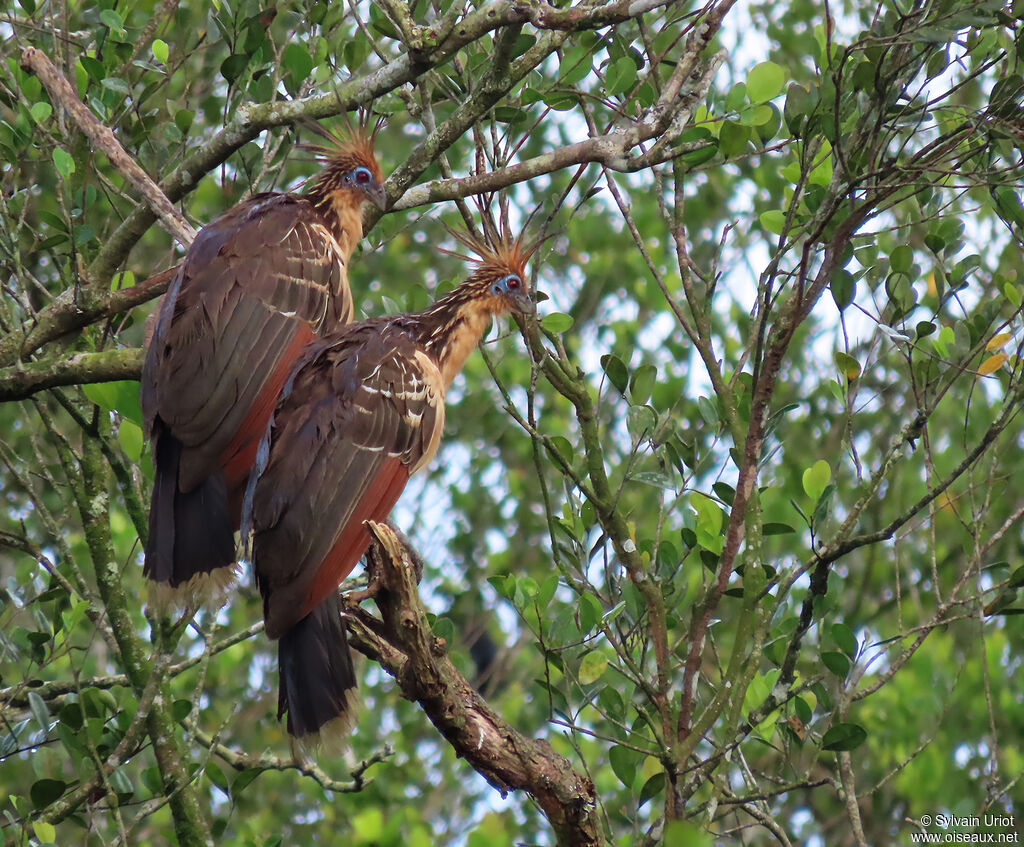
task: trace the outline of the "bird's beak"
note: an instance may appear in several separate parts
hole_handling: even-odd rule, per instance
[[[366,196],[380,211],[386,211],[387,203],[387,199],[386,192],[383,185],[375,184],[366,189]]]
[[[524,315],[531,316],[536,314],[536,305],[529,291],[523,290],[515,294],[514,302],[514,306],[519,313]]]

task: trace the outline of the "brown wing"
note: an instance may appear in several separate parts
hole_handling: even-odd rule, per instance
[[[392,509],[411,474],[428,461],[436,450],[444,420],[443,392],[437,367],[402,333],[379,321],[352,326],[333,342],[323,341],[298,372],[291,391],[275,411],[266,467],[258,467],[252,506],[253,563],[265,603],[266,631],[271,638],[278,637],[308,613],[344,579],[368,547],[370,538],[364,521],[383,520]]]
[[[289,362],[283,361],[288,350],[292,356],[313,333],[351,320],[352,303],[343,256],[319,213],[306,200],[287,194],[258,195],[203,229],[195,241],[163,305],[144,368],[142,394],[144,413],[151,427],[157,415],[183,445],[178,487],[186,492],[215,468],[226,450],[240,439],[255,443],[261,436],[274,395],[267,383],[283,381]]]

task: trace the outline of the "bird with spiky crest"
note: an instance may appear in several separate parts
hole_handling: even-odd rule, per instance
[[[301,193],[261,192],[234,207],[198,233],[163,300],[142,371],[141,398],[146,430],[151,438],[155,476],[143,573],[150,581],[150,602],[160,609],[200,604],[222,593],[235,576],[235,539],[243,495],[259,441],[292,365],[308,342],[352,320],[353,302],[348,280],[348,264],[362,236],[362,212],[366,202],[385,209],[386,197],[374,146],[379,123],[371,129],[364,120],[338,137],[318,128],[326,143],[313,148],[323,165]]]
[[[351,324],[310,345],[299,361],[275,411],[249,483],[244,510],[242,537],[251,537],[253,566],[264,603],[265,630],[270,639],[279,639],[279,717],[287,713],[287,732],[303,747],[344,738],[355,719],[354,699],[356,680],[341,618],[338,587],[371,544],[366,522],[386,519],[413,473],[428,464],[438,448],[445,419],[445,394],[470,353],[479,344],[493,317],[505,314],[531,314],[536,310],[527,285],[526,265],[536,247],[491,225],[481,238],[467,233],[452,233],[474,255],[472,272],[464,282],[423,312],[378,318]]]

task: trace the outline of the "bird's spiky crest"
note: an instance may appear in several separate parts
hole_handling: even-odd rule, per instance
[[[329,174],[346,173],[360,166],[368,167],[376,181],[382,182],[382,173],[375,155],[375,145],[377,134],[384,124],[384,118],[373,119],[368,110],[360,110],[354,126],[347,118],[343,128],[328,129],[314,120],[304,121],[301,125],[324,140],[324,144],[303,144],[299,147],[314,153],[320,160],[324,168],[319,175],[313,178],[314,186]]]
[[[527,241],[525,229],[514,239],[508,219],[507,209],[502,209],[499,222],[495,221],[488,206],[481,205],[481,215],[482,235],[478,235],[469,230],[457,230],[446,226],[447,231],[473,255],[468,256],[452,251],[444,251],[476,266],[474,277],[500,276],[512,271],[525,279],[526,264],[540,245],[541,241]]]

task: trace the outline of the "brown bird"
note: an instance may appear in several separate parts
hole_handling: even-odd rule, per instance
[[[445,420],[444,393],[497,314],[533,312],[535,308],[526,284],[525,265],[535,247],[491,228],[483,240],[464,233],[455,236],[477,256],[471,276],[424,312],[379,318],[352,324],[310,345],[282,394],[250,481],[242,537],[252,530],[252,562],[263,598],[266,634],[279,642],[279,718],[287,712],[287,731],[304,746],[346,734],[354,720],[355,675],[341,620],[338,587],[370,545],[366,521],[383,521],[396,503],[410,476],[429,462],[437,450]]]
[[[286,377],[304,346],[318,336],[352,320],[353,302],[347,278],[347,265],[362,235],[362,208],[367,201],[384,210],[386,199],[374,150],[376,131],[361,125],[342,138],[320,131],[329,143],[312,148],[323,158],[323,167],[303,194],[273,192],[254,195],[199,231],[163,301],[143,369],[140,401],[151,438],[155,476],[143,573],[151,580],[150,601],[164,607],[205,601],[228,585],[235,573],[234,531],[238,528],[243,495],[259,443]]]

